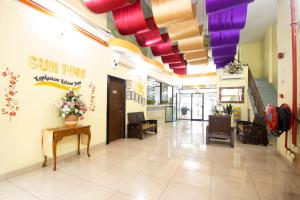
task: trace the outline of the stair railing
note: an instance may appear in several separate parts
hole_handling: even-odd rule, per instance
[[[255,82],[254,78],[250,69],[248,71],[248,85],[251,93],[253,97],[254,103],[257,111],[259,115],[264,115],[265,111],[265,106],[263,102],[258,89]]]

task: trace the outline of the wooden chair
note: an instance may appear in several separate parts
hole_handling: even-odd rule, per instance
[[[209,123],[206,129],[206,144],[209,144],[211,139],[215,139],[228,140],[230,141],[230,145],[233,149],[234,145],[234,134],[231,127],[231,116],[222,116],[210,115],[209,118]]]
[[[132,113],[128,113],[128,122],[127,129],[128,137],[135,138],[143,139],[144,135],[147,131],[155,131],[153,132],[157,133],[157,120],[145,120],[144,113],[142,112],[136,112]]]
[[[265,146],[267,146],[269,142],[268,139],[267,129],[266,127],[265,120],[264,116],[263,116],[256,114],[254,118],[253,122],[245,121],[237,121],[237,127],[236,125],[237,134],[240,139],[244,144],[248,143],[250,144],[254,144],[259,145],[257,144],[262,144]]]

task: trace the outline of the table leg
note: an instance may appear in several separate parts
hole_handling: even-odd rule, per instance
[[[78,134],[78,149],[77,154],[80,155],[80,136],[82,135]]]
[[[87,150],[87,154],[89,158],[90,156],[90,151],[89,153],[90,147],[91,133],[89,133],[88,135],[88,139]]]
[[[44,156],[44,161],[42,167],[46,167],[47,163],[47,156]]]
[[[53,151],[53,170],[56,171],[56,154],[57,142],[55,141],[54,140],[52,145]]]

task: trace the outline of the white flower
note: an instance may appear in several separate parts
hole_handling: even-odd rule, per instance
[[[75,109],[75,113],[78,113],[79,110],[77,109]]]
[[[65,118],[65,114],[63,113],[61,114],[62,118]]]

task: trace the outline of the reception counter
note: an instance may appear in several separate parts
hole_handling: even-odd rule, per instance
[[[158,120],[158,123],[165,123],[166,121],[166,107],[169,107],[171,112],[172,108],[171,110],[172,105],[170,104],[165,104],[163,105],[147,105],[147,119],[154,119]],[[169,111],[169,110],[167,111],[168,115],[167,117],[169,117],[169,113],[172,117],[172,112],[168,113]]]

